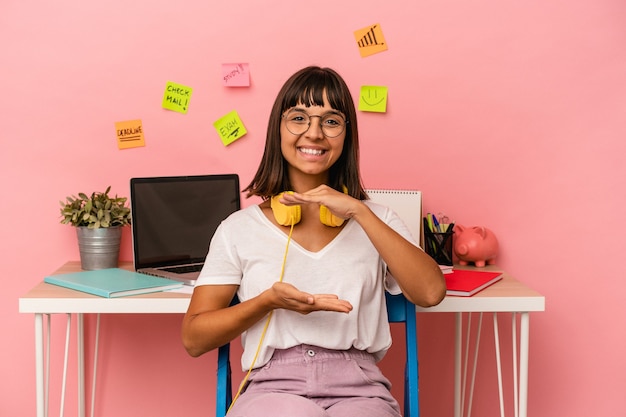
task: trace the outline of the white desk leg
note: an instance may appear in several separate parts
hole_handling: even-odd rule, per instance
[[[52,321],[51,314],[45,314],[47,324],[45,346],[45,368],[44,375],[45,379],[44,386],[44,416],[48,417],[49,413],[49,401],[50,373],[51,333],[51,323]]]
[[[501,359],[500,351],[499,334],[499,329],[498,325],[497,312],[494,312],[493,315],[494,337],[497,371],[499,400],[501,417],[505,417],[504,407],[503,384],[502,378]]]
[[[71,313],[67,313],[66,334],[65,344],[64,361],[62,383],[61,400],[59,416],[62,417],[64,416],[65,404],[65,396],[67,384],[67,375],[69,355],[71,328],[72,317]]]
[[[472,378],[470,386],[470,391],[469,400],[467,408],[467,416],[470,417],[473,403],[473,395],[475,386],[475,382],[477,369],[477,364],[481,335],[483,312],[480,312],[476,337],[475,344],[474,356],[472,374]],[[469,342],[470,327],[468,324],[468,330],[467,337]],[[466,355],[466,362],[470,361],[469,360],[469,354]],[[465,383],[464,388],[465,390]]]
[[[461,409],[462,411],[466,409],[466,403],[465,399],[467,388],[467,374],[469,362],[469,356],[470,334],[472,314],[471,312],[467,314],[467,329],[465,333],[465,351],[461,356],[463,371],[462,369],[461,388]],[[471,406],[470,408],[467,410],[471,410]],[[471,403],[471,396],[470,401]]]
[[[81,313],[77,313],[77,334],[78,338],[77,342],[78,370],[78,413],[79,417],[85,417],[85,390],[84,345],[84,315]]]
[[[518,369],[517,332],[517,321],[516,319],[517,313],[513,312],[512,315],[512,321],[511,326],[512,332],[512,344],[513,352],[512,356],[513,360],[513,389],[514,411],[514,416],[519,417],[519,390],[518,386],[519,382]]]
[[[461,406],[461,359],[462,329],[462,313],[457,311],[455,319],[455,349],[454,372],[454,417],[461,417],[462,413]]]
[[[44,356],[43,333],[43,314],[37,313],[35,316],[35,347],[36,379],[36,405],[37,417],[45,417],[44,397]]]
[[[529,346],[529,312],[522,312],[520,315],[520,360],[519,371],[520,375],[519,390],[519,408],[520,406],[519,415],[521,417],[527,417],[528,380],[528,368]]]
[[[95,336],[94,350],[93,367],[92,383],[91,400],[90,417],[94,417],[95,407],[96,388],[97,374],[97,368],[99,348],[100,321],[101,316],[98,312],[96,316],[97,318]]]

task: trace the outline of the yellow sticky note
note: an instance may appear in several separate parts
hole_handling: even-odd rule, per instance
[[[169,81],[166,84],[166,88],[163,96],[162,107],[166,109],[186,114],[187,112],[192,92],[192,88]]]
[[[382,113],[386,112],[388,88],[383,86],[362,86],[361,89],[359,99],[359,110],[370,112],[380,112]]]
[[[125,149],[145,146],[145,142],[142,124],[142,120],[133,120],[129,121],[123,121],[115,123],[118,145],[118,149]]]
[[[213,124],[219,135],[224,145],[227,146],[247,133],[247,131],[244,126],[236,111],[232,111],[214,122]]]
[[[387,46],[380,24],[376,24],[360,29],[354,32],[354,36],[358,46],[361,57],[366,57],[387,50]]]

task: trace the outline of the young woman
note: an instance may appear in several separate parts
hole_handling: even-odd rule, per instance
[[[183,344],[194,358],[227,343],[241,335],[244,348],[241,367],[251,371],[228,415],[235,417],[326,417],[331,416],[396,417],[400,415],[398,404],[390,394],[389,384],[376,365],[392,344],[383,291],[402,294],[419,306],[437,305],[445,295],[445,283],[438,265],[419,248],[407,228],[393,211],[369,201],[362,185],[359,169],[359,149],[356,111],[347,84],[333,69],[308,66],[292,75],[280,90],[271,111],[264,154],[256,175],[245,190],[249,196],[261,196],[264,202],[236,212],[223,222],[213,237],[204,268],[197,282],[182,328]],[[235,294],[240,304],[229,306]]]

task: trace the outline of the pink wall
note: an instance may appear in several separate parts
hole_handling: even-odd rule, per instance
[[[529,416],[616,416],[626,407],[624,266],[621,260],[626,244],[622,214],[626,199],[626,82],[626,4],[620,0],[502,2],[490,0],[406,1],[386,8],[373,1],[321,1],[286,5],[277,1],[235,3],[192,1],[181,7],[174,1],[42,2],[8,0],[0,8],[2,151],[0,155],[1,218],[5,219],[0,247],[6,265],[0,305],[0,333],[4,336],[0,367],[0,416],[34,415],[35,378],[32,316],[18,314],[18,298],[65,261],[78,258],[73,228],[58,224],[58,201],[70,193],[103,189],[110,184],[115,192],[127,196],[130,176],[237,172],[246,185],[260,158],[270,105],[283,79],[304,65],[319,64],[334,67],[344,75],[357,98],[361,84],[389,86],[389,104],[387,114],[359,113],[365,186],[422,189],[425,211],[445,211],[460,224],[490,226],[501,240],[500,266],[546,296],[546,312],[531,315]],[[212,416],[214,374],[214,354],[195,360],[186,356],[178,339],[180,316],[153,317],[120,315],[104,317],[96,415]],[[425,416],[452,414],[452,315],[430,315],[420,317],[422,389],[422,411]],[[499,415],[491,343],[485,342],[473,414],[489,417]],[[382,26],[390,50],[370,57],[359,57],[352,31],[376,23]],[[235,108],[250,132],[235,144],[224,148],[213,128],[212,122]],[[166,80],[194,87],[189,113],[185,115],[163,110],[160,104]],[[118,151],[113,122],[142,118],[147,146]],[[250,62],[252,87],[228,90],[220,84],[220,65],[225,62]],[[60,378],[61,344],[54,346],[53,378]],[[59,341],[63,340],[63,319],[57,319],[53,331]],[[53,414],[58,408],[59,388],[50,393]],[[122,257],[130,259],[129,236],[126,232]],[[388,357],[385,368],[399,368],[401,360]],[[76,407],[73,399],[65,406],[70,416]],[[75,385],[73,372],[68,393],[73,394]]]

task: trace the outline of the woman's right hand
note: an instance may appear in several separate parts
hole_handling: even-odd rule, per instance
[[[183,319],[182,332],[183,345],[190,355],[196,357],[225,344],[237,337],[264,317],[271,311],[275,309],[285,309],[304,314],[308,314],[315,311],[332,311],[346,313],[352,311],[352,306],[348,301],[339,299],[335,294],[310,294],[299,290],[291,284],[281,282],[277,282],[258,296],[233,306],[229,305],[237,290],[237,285],[213,285],[199,286],[195,288],[186,314]]]
[[[268,291],[272,301],[274,309],[280,308],[289,310],[304,314],[308,314],[315,311],[331,311],[349,313],[353,308],[350,302],[340,299],[337,295],[331,294],[312,294],[301,291],[291,284],[283,282],[275,282]]]

